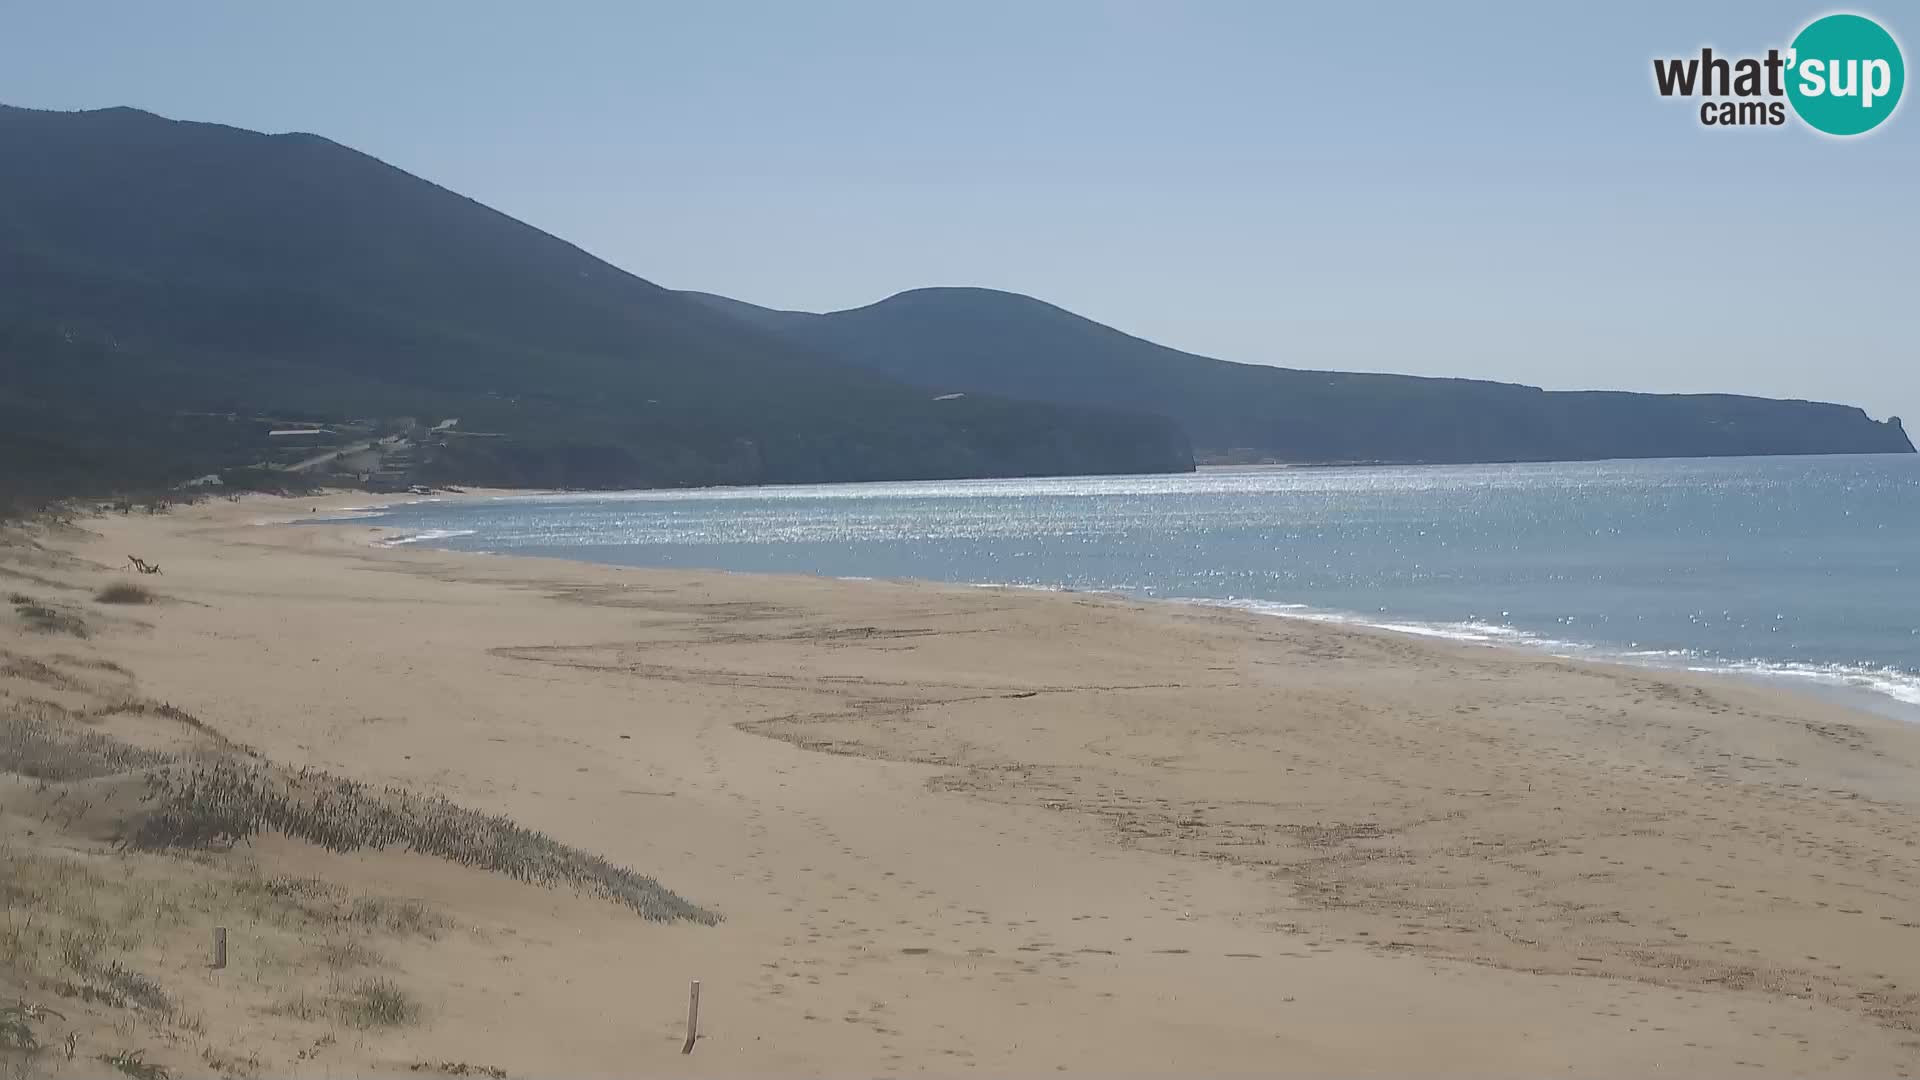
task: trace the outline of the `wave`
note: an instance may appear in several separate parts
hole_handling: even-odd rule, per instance
[[[1708,673],[1731,673],[1774,680],[1809,682],[1833,688],[1869,692],[1891,698],[1906,705],[1920,706],[1920,675],[1894,668],[1842,663],[1816,664],[1751,660],[1724,663],[1710,666],[1691,666],[1687,670]]]
[[[1592,647],[1583,643],[1546,638],[1512,626],[1476,620],[1445,622],[1414,621],[1370,616],[1310,607],[1304,604],[1238,599],[1181,599],[1181,601],[1308,621],[1353,625],[1414,635],[1465,642],[1504,646],[1525,645],[1541,648],[1582,650]]]
[[[405,534],[379,541],[379,545],[385,547],[401,546],[418,543],[430,543],[460,537],[474,535],[477,530],[469,529],[428,529],[417,533]]]
[[[1494,647],[1521,647],[1561,656],[1717,675],[1730,675],[1872,695],[1908,706],[1920,707],[1920,673],[1893,667],[1839,662],[1819,663],[1775,660],[1760,658],[1730,659],[1711,656],[1694,649],[1653,650],[1610,647],[1606,645],[1546,637],[1508,625],[1476,621],[1454,622],[1421,622],[1313,608],[1302,604],[1247,600],[1188,599],[1183,601],[1305,621],[1349,625]],[[1920,719],[1920,715],[1901,712],[1906,719]]]

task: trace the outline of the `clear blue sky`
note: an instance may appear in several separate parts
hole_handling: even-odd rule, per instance
[[[655,282],[812,311],[860,305],[913,286],[962,283],[1021,291],[1176,347],[1231,359],[1301,366],[1478,376],[1560,387],[1742,392],[1839,400],[1920,421],[1920,103],[1912,92],[1890,123],[1861,140],[1824,140],[1803,128],[1704,130],[1691,105],[1654,94],[1649,60],[1700,49],[1762,53],[1829,8],[1806,3],[1381,3],[865,2],[179,3],[0,0],[0,102],[51,109],[133,105],[173,117],[324,134],[524,219]],[[1882,1],[1851,9],[1881,18],[1919,61],[1920,5]]]

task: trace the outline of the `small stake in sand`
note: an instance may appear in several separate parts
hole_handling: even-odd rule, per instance
[[[693,980],[691,986],[686,1039],[682,1049],[683,1054],[692,1054],[698,1035],[698,1017],[700,997],[700,980]]]
[[[213,930],[213,954],[212,967],[217,970],[227,967],[227,928],[216,926]]]

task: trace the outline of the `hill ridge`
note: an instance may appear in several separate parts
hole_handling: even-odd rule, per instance
[[[1856,406],[1725,393],[1655,394],[1609,390],[1559,390],[1473,378],[1341,371],[1248,363],[1190,353],[1111,327],[1039,298],[985,287],[936,286],[898,292],[870,304],[821,313],[781,311],[707,293],[688,293],[699,301],[877,372],[944,391],[980,392],[1103,408],[1155,409],[1182,423],[1201,460],[1267,460],[1297,462],[1452,462],[1914,451],[1897,416],[1878,423]]]

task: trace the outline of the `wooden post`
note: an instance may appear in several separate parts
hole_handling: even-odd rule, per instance
[[[698,1018],[700,998],[700,980],[693,980],[691,986],[686,1039],[682,1049],[683,1054],[692,1054],[698,1035]]]
[[[217,970],[227,967],[227,928],[217,925],[213,930],[213,958],[212,967]]]

